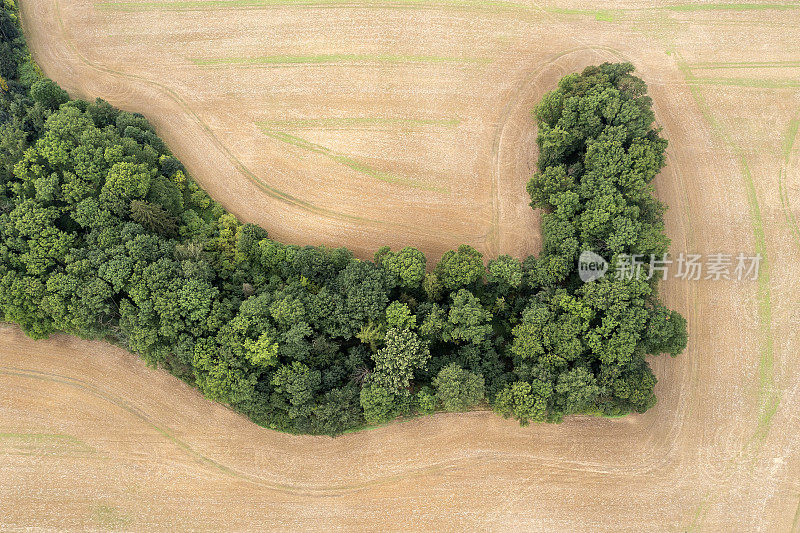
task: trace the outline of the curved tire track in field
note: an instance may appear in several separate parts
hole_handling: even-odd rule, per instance
[[[68,46],[68,51],[85,67],[109,77],[136,83],[155,90],[177,105],[182,112],[195,124],[200,127],[203,133],[213,146],[223,154],[238,173],[271,198],[294,208],[333,220],[358,224],[362,226],[401,228],[410,231],[417,235],[434,239],[446,236],[459,237],[440,230],[428,230],[423,226],[404,224],[396,221],[373,219],[325,208],[278,189],[253,173],[217,136],[212,129],[175,90],[164,84],[141,76],[109,68],[92,61],[82,54],[65,26],[61,13],[61,0],[51,0],[62,41]],[[142,96],[135,96],[134,86],[127,86],[102,79],[103,87],[97,91],[106,99],[110,99],[119,106],[127,106],[129,101],[142,101]],[[159,127],[159,134],[171,146],[179,134]],[[249,222],[253,217],[245,211],[236,213],[239,218]],[[206,191],[215,189],[209,181],[197,181]],[[144,113],[154,123],[159,117]],[[19,11],[24,12],[26,2],[22,1]],[[193,179],[199,179],[200,175],[193,173]],[[23,16],[23,23],[26,27],[25,21],[27,17]],[[48,62],[50,68],[54,67],[52,62]],[[274,226],[266,229],[274,231]]]
[[[59,374],[15,367],[0,366],[0,376],[10,376],[62,384],[75,388],[86,394],[91,395],[119,408],[148,426],[176,445],[179,449],[208,468],[217,470],[226,475],[269,490],[289,493],[322,496],[329,496],[342,493],[356,492],[364,489],[446,469],[458,463],[487,459],[486,454],[475,454],[469,457],[415,469],[410,469],[400,474],[378,478],[365,482],[340,485],[328,485],[308,486],[277,483],[266,478],[248,474],[227,466],[195,449],[192,445],[177,437],[167,428],[158,424],[144,411],[127,400],[84,380]]]
[[[497,129],[492,148],[493,169],[492,194],[494,203],[492,224],[488,239],[492,244],[490,248],[494,254],[498,253],[500,204],[499,193],[502,170],[502,156],[504,151],[510,151],[507,147],[510,142],[507,138],[514,116],[518,121],[521,114],[529,115],[531,111],[546,92],[553,90],[561,77],[572,72],[579,72],[585,67],[600,61],[634,61],[620,50],[603,46],[584,44],[582,40],[576,39],[582,45],[555,55],[551,60],[532,69],[518,85],[515,97],[506,104],[503,113],[503,119]],[[665,194],[670,200],[664,200],[671,212],[678,212],[683,222],[685,232],[677,236],[669,236],[673,239],[677,237],[684,241],[680,249],[687,250],[690,242],[694,241],[691,219],[691,213],[682,163],[673,155],[673,148],[667,151],[667,169],[677,181],[669,182],[670,188],[675,190]],[[667,450],[659,464],[665,465],[676,446],[676,440],[685,420],[687,403],[679,401],[680,413],[669,426]],[[689,331],[697,330],[699,315],[690,305],[697,292],[694,286],[684,286],[681,294]],[[529,490],[519,495],[504,508],[511,508],[514,503],[529,498],[537,489],[533,485]],[[680,379],[680,387],[677,393],[678,398],[684,398],[690,386],[686,379]],[[688,374],[694,374],[698,368],[698,359],[691,356],[691,345],[681,357],[691,357],[692,370]],[[654,110],[659,114],[659,102],[654,100]],[[498,520],[503,515],[502,510],[497,512]],[[655,467],[650,470],[644,469],[641,473],[651,472]]]
[[[327,484],[294,484],[280,483],[265,477],[254,475],[241,471],[205,454],[183,439],[175,435],[175,432],[156,420],[135,402],[113,393],[102,383],[95,383],[61,373],[44,371],[30,368],[0,365],[0,376],[5,376],[65,385],[112,405],[151,428],[188,456],[196,460],[206,468],[216,470],[228,476],[271,491],[317,496],[329,496],[357,492],[381,485],[385,485],[450,469],[464,464],[520,460],[567,471],[614,475],[641,475],[651,473],[666,465],[667,456],[632,466],[613,466],[601,463],[563,460],[558,464],[549,464],[548,459],[534,454],[500,452],[496,450],[473,451],[464,456],[438,461],[423,467],[411,467],[389,476],[378,476],[367,481]],[[0,329],[0,337],[5,335]]]
[[[102,66],[87,59],[79,50],[65,28],[61,13],[59,0],[53,0],[53,6],[63,41],[68,44],[70,50],[79,61],[91,69],[119,78],[130,80],[148,85],[157,89],[173,101],[202,128],[208,137],[216,147],[224,152],[228,158],[242,174],[273,198],[281,200],[298,207],[320,214],[331,217],[370,223],[379,223],[379,221],[365,219],[330,210],[323,209],[272,187],[256,176],[237,158],[230,151],[218,138],[207,124],[196,114],[185,100],[176,92],[164,84],[136,75],[127,73]],[[128,97],[132,91],[118,92]]]

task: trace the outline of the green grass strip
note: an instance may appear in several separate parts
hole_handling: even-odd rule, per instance
[[[783,151],[784,161],[788,164],[790,155],[793,147],[794,141],[800,128],[800,118],[795,118],[790,120],[788,128],[784,138]]]
[[[798,531],[798,526],[800,523],[800,503],[799,501],[795,512],[791,530],[793,533]]]
[[[800,229],[793,211],[792,210],[790,205],[786,187],[783,182],[784,169],[781,169],[779,176],[779,194],[785,221],[789,228],[792,235],[793,239],[798,246],[800,246]]]
[[[754,68],[785,68],[800,67],[800,61],[765,61],[761,62],[700,62],[687,64],[688,67],[692,69],[734,69],[739,68],[743,69]]]
[[[788,88],[795,88],[800,87],[800,81],[794,80],[772,80],[752,78],[707,78],[693,77],[687,82],[696,85],[708,85],[731,86],[757,88],[775,89]]]
[[[756,251],[763,257],[758,279],[758,300],[762,342],[760,349],[759,372],[760,394],[761,401],[758,428],[755,437],[758,442],[763,442],[766,437],[771,425],[771,421],[777,410],[780,400],[780,395],[774,388],[774,356],[773,341],[771,329],[772,320],[769,264],[767,260],[767,256],[762,216],[753,181],[745,155],[740,155],[747,192],[748,202],[750,206],[753,231],[755,237]]]
[[[783,150],[784,163],[779,172],[779,195],[784,216],[785,221],[790,230],[793,239],[798,247],[800,247],[800,227],[797,222],[795,214],[790,205],[787,189],[784,183],[784,178],[794,143],[796,137],[800,126],[800,119],[795,118],[790,120],[784,139]]]
[[[16,439],[28,441],[44,441],[61,440],[70,442],[74,444],[85,445],[82,441],[70,435],[65,434],[47,433],[14,433],[0,432],[0,439]]]
[[[124,0],[119,2],[107,1],[94,2],[95,9],[114,11],[185,10],[249,9],[279,7],[321,8],[326,7],[362,7],[378,9],[401,9],[405,8],[434,9],[475,9],[495,11],[522,11],[530,13],[542,12],[559,15],[594,17],[597,21],[614,21],[623,10],[590,10],[532,6],[504,0],[334,0],[166,0],[161,2],[149,0]]]
[[[682,4],[662,7],[666,10],[680,12],[713,11],[737,11],[760,10],[790,10],[800,8],[799,4],[781,3],[762,4],[756,3],[715,3],[711,4]]]
[[[77,451],[93,453],[95,450],[89,445],[73,436],[67,434],[51,433],[20,433],[0,432],[0,441],[4,440],[19,441],[27,443],[46,443],[50,442],[57,443],[59,442],[68,444],[77,448]]]
[[[381,171],[345,155],[338,154],[326,147],[313,143],[302,138],[288,133],[274,130],[261,126],[262,131],[268,136],[291,145],[326,157],[355,171],[375,179],[389,183],[402,185],[415,188],[434,191],[449,195],[448,189],[425,184],[417,181],[399,177],[389,173]]]
[[[586,16],[593,17],[598,21],[614,21],[623,10],[590,10],[553,7],[542,7],[540,8],[543,12],[559,15]]]
[[[95,7],[102,10],[125,11],[169,10],[210,10],[232,8],[307,7],[364,7],[384,9],[403,8],[427,8],[484,9],[500,11],[509,11],[542,12],[560,15],[587,16],[593,17],[598,21],[613,21],[623,12],[662,10],[677,12],[777,10],[788,10],[799,9],[800,5],[788,3],[773,3],[769,4],[745,3],[684,4],[651,8],[637,8],[610,10],[606,9],[592,10],[534,6],[517,3],[506,0],[319,0],[166,0],[161,2],[150,0],[124,0],[119,2],[107,1],[94,2]]]

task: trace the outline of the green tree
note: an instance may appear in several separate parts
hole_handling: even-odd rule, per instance
[[[31,87],[30,94],[34,101],[40,104],[45,108],[54,109],[58,108],[61,104],[66,103],[69,99],[69,95],[55,83],[48,79],[43,79],[34,83]]]
[[[480,402],[484,397],[484,378],[465,370],[455,363],[451,363],[443,368],[433,380],[437,399],[445,411],[463,411]]]
[[[655,355],[665,353],[675,356],[685,350],[688,340],[686,325],[686,319],[677,312],[669,310],[662,306],[657,306],[650,314],[645,332],[645,345],[644,349],[646,353]]]
[[[362,389],[360,395],[360,404],[363,410],[366,422],[370,424],[379,424],[391,420],[399,415],[399,405],[398,392],[392,388],[383,386],[377,383],[368,383]]]
[[[364,417],[360,402],[360,392],[357,387],[350,384],[341,388],[333,389],[324,394],[317,405],[313,409],[313,418],[312,432],[320,434],[336,435],[350,429],[356,428],[364,424]]]
[[[454,291],[460,288],[472,286],[483,278],[485,271],[483,263],[482,254],[473,248],[467,245],[460,245],[457,251],[450,250],[446,252],[434,269],[434,273],[445,289],[449,291]]]
[[[452,296],[453,301],[448,314],[448,320],[445,330],[445,340],[462,341],[480,345],[491,332],[491,313],[483,308],[479,300],[469,291],[465,289],[461,289]]]
[[[551,384],[537,380],[532,383],[523,381],[519,381],[509,385],[500,392],[495,400],[495,408],[498,413],[507,418],[512,416],[518,419],[523,426],[528,424],[531,420],[536,421],[545,421],[547,416],[548,401],[553,392]]]
[[[496,259],[489,261],[487,269],[487,282],[495,284],[499,286],[501,294],[509,294],[519,289],[523,279],[522,264],[517,260],[508,255],[502,255]]]
[[[396,301],[392,301],[386,309],[386,322],[388,327],[400,330],[408,329],[412,330],[416,328],[416,316],[412,314],[407,304]]]
[[[146,201],[132,200],[130,204],[130,214],[132,219],[151,231],[169,236],[174,235],[177,231],[177,220],[160,206],[156,204],[152,204]]]
[[[417,393],[415,398],[417,411],[423,414],[430,414],[435,412],[437,399],[432,389],[426,386],[421,388]]]
[[[277,369],[270,380],[274,388],[274,396],[280,399],[281,403],[287,406],[288,416],[292,419],[311,416],[314,397],[321,383],[321,373],[298,361],[294,361],[289,365],[284,365]]]
[[[246,339],[243,344],[248,352],[248,359],[253,366],[267,368],[277,365],[278,359],[278,350],[279,346],[275,339],[275,334],[269,331],[265,331],[259,336],[257,340]]]
[[[595,377],[590,370],[583,367],[576,367],[565,373],[561,373],[558,377],[554,392],[556,408],[560,414],[564,415],[589,411],[595,406],[600,390]]]
[[[372,377],[375,383],[391,391],[397,391],[408,388],[415,370],[424,368],[430,356],[430,351],[427,347],[412,330],[391,328],[386,332],[385,346],[374,354],[375,370]]]
[[[391,251],[390,247],[382,247],[375,253],[375,264],[382,268],[387,274],[388,278],[392,284],[406,290],[414,290],[419,288],[425,279],[426,259],[423,253],[416,249],[411,247],[405,247],[396,253]]]

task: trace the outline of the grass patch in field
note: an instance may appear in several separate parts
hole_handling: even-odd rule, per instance
[[[780,394],[774,390],[773,375],[774,359],[773,340],[771,330],[771,295],[769,283],[769,265],[767,258],[763,221],[757,195],[745,155],[740,155],[746,189],[751,212],[751,218],[756,250],[763,258],[758,278],[758,300],[762,342],[760,351],[759,372],[761,405],[759,422],[756,437],[760,442],[765,439],[780,400]]]
[[[758,78],[724,77],[713,77],[705,78],[696,76],[692,70],[711,68],[742,68],[742,65],[754,65],[750,63],[697,63],[693,64],[679,63],[679,68],[684,75],[686,81],[690,86],[705,85],[731,86],[770,89],[795,88],[800,87],[800,81],[791,79],[777,80]],[[800,66],[800,62],[793,62],[777,63],[765,62],[753,64],[765,68],[770,68],[776,66],[789,67]]]
[[[800,128],[800,119],[796,118],[790,120],[788,128],[786,133],[784,137],[783,152],[785,163],[788,163],[792,148],[793,148],[794,141]]]
[[[493,60],[486,58],[468,58],[433,56],[399,55],[386,54],[320,54],[316,55],[282,55],[251,57],[227,57],[203,59],[195,58],[188,59],[194,64],[200,66],[225,66],[229,65],[244,66],[273,65],[318,64],[347,63],[488,63]]]
[[[386,182],[420,189],[429,190],[449,195],[448,189],[430,185],[382,171],[360,162],[348,156],[336,153],[324,146],[313,143],[295,135],[261,126],[263,133],[272,138],[302,149],[324,156],[355,171],[375,179]]]
[[[753,78],[701,78],[693,76],[687,82],[695,85],[709,85],[732,86],[756,88],[778,89],[785,88],[795,88],[800,87],[800,81],[792,80],[772,80]]]
[[[798,525],[800,522],[800,503],[799,501],[794,515],[791,531],[794,532],[798,530]]]
[[[683,4],[668,6],[662,8],[671,11],[691,12],[694,11],[715,11],[719,10],[730,11],[763,10],[780,9],[778,10],[795,9],[800,8],[800,5],[785,3],[762,4],[754,3],[715,3],[711,4]]]
[[[90,454],[96,452],[93,448],[84,442],[70,435],[52,433],[0,433],[0,450],[17,455],[56,455],[70,453]]]
[[[764,62],[702,62],[686,64],[691,69],[734,69],[761,68],[765,69],[770,68],[783,68],[800,67],[800,61],[778,61],[770,62],[766,61]]]
[[[781,169],[779,176],[779,195],[782,209],[784,213],[784,217],[794,240],[797,245],[800,246],[800,227],[798,226],[796,218],[791,208],[787,191],[783,181],[784,169]]]
[[[595,20],[599,21],[612,22],[615,20],[615,15],[611,11],[607,11],[601,10],[594,13]]]
[[[131,517],[126,514],[121,512],[118,508],[105,504],[97,504],[93,506],[92,513],[94,519],[103,529],[113,529],[124,528],[130,525],[132,521]]]
[[[542,7],[541,10],[551,14],[564,15],[584,16],[593,17],[598,21],[614,21],[616,17],[615,11],[607,10],[591,10],[577,9],[553,7]]]
[[[786,166],[789,162],[792,150],[800,125],[800,119],[796,118],[790,120],[786,133],[784,137],[783,152],[784,163],[779,172],[779,195],[785,220],[789,228],[796,245],[800,248],[800,227],[797,222],[795,214],[791,207],[786,187],[784,183],[784,177],[786,173]]]

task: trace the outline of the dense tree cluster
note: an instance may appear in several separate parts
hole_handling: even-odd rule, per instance
[[[7,0],[0,21],[0,320],[18,323],[27,334],[40,339],[58,331],[118,343],[199,388],[207,397],[226,403],[265,426],[292,432],[332,434],[417,413],[464,410],[483,404],[522,421],[559,420],[570,413],[615,414],[647,410],[654,402],[654,379],[644,355],[680,352],[686,344],[685,321],[659,304],[654,281],[603,279],[583,285],[575,276],[578,250],[591,249],[612,259],[623,253],[663,253],[667,246],[662,219],[663,208],[653,197],[650,182],[664,163],[665,143],[652,128],[653,116],[643,83],[631,75],[631,65],[602,65],[565,78],[535,111],[540,125],[540,168],[528,187],[535,207],[545,208],[543,254],[520,261],[506,255],[485,263],[480,253],[466,245],[447,253],[430,271],[421,251],[378,249],[373,262],[357,260],[346,248],[288,246],[270,239],[262,228],[238,222],[194,183],[142,116],[117,110],[106,103],[75,100],[41,74],[27,52],[13,6]]]

